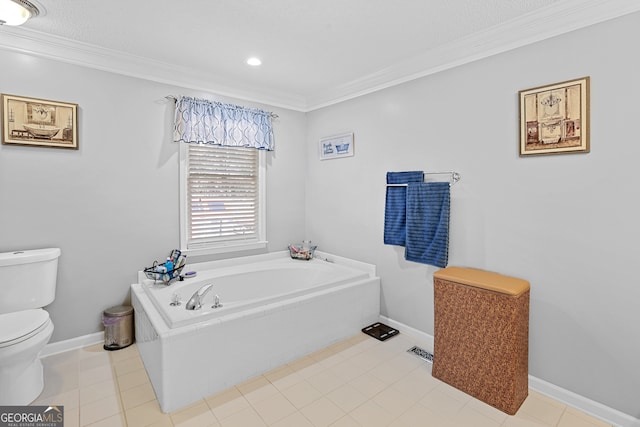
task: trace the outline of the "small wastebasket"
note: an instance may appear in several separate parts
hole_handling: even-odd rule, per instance
[[[105,328],[104,335],[104,349],[109,351],[114,350],[118,350],[130,346],[133,342],[133,308],[130,306],[121,306],[110,307],[104,311],[102,320]]]
[[[481,270],[457,267],[449,267],[434,273],[434,312],[435,324],[433,376],[510,415],[514,415],[528,395],[528,333],[530,285],[528,281]]]

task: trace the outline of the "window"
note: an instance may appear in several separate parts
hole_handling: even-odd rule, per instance
[[[260,248],[266,247],[265,230],[265,151],[252,148],[180,143],[180,170],[181,184],[180,195],[181,249],[192,254],[208,254]]]

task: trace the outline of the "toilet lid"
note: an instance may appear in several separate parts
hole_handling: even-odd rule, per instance
[[[42,309],[31,309],[12,313],[0,314],[0,347],[4,347],[10,345],[15,344],[26,339],[40,331],[46,325],[49,320],[49,313]]]

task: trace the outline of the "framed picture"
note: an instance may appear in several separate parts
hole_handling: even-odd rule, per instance
[[[78,149],[77,122],[77,104],[67,103],[2,94],[2,144],[14,145],[33,146],[73,149]]]
[[[353,133],[346,133],[344,134],[322,138],[320,138],[319,145],[320,159],[322,160],[329,159],[352,156],[354,155],[354,144]]]
[[[590,77],[586,77],[578,79],[519,91],[520,105],[520,156],[548,154],[571,153],[586,153],[590,151],[589,140],[589,93]]]

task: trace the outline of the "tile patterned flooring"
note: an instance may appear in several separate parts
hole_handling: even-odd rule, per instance
[[[532,391],[516,415],[509,416],[431,377],[431,365],[405,351],[422,343],[402,334],[382,343],[361,333],[324,349],[169,414],[162,413],[135,344],[125,349],[112,352],[103,351],[101,344],[44,357],[45,389],[33,405],[64,405],[66,427],[82,426],[131,427],[153,426],[208,427],[384,427],[466,427],[602,427],[610,425],[538,393]]]

